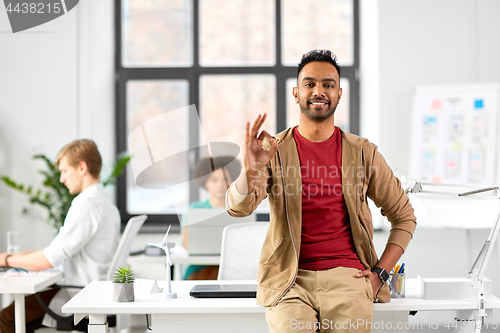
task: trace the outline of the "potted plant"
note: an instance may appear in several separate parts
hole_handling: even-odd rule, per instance
[[[70,194],[68,189],[62,184],[59,181],[61,175],[59,170],[49,158],[44,155],[34,155],[33,159],[44,160],[46,168],[38,172],[44,176],[43,185],[48,191],[43,193],[40,189],[36,190],[31,186],[27,186],[17,182],[7,176],[2,176],[1,179],[7,186],[20,191],[29,196],[29,201],[32,205],[36,204],[48,210],[47,222],[58,231],[63,224],[72,201],[76,195]],[[124,167],[131,159],[130,155],[123,153],[117,155],[116,160],[113,164],[104,166],[104,171],[105,175],[101,178],[104,186],[115,184]],[[24,208],[23,213],[31,215],[29,209]]]
[[[119,267],[116,272],[114,276],[113,283],[113,301],[118,302],[134,302],[134,283],[135,279],[133,273],[127,265],[126,267]]]

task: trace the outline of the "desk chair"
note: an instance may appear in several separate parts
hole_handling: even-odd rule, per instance
[[[260,256],[269,225],[269,222],[244,222],[230,225],[224,228],[222,239],[220,264],[218,276],[218,280],[256,280]]]
[[[141,215],[130,218],[120,239],[117,249],[113,257],[106,275],[106,280],[112,280],[112,279],[117,268],[125,265],[127,260],[132,242],[147,218],[147,215]],[[56,331],[77,331],[88,332],[88,319],[83,319],[78,325],[74,325],[74,315],[64,317],[54,313],[42,299],[37,292],[35,296],[40,304],[47,314],[56,320]],[[27,332],[43,327],[41,323],[43,319],[39,319],[29,323],[27,323]],[[107,319],[109,327],[116,327],[116,315],[109,315]],[[78,286],[55,285],[61,288],[76,288],[81,289],[84,287]]]

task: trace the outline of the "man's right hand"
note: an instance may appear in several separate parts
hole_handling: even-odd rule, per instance
[[[278,149],[276,141],[272,138],[270,134],[265,131],[260,132],[260,128],[268,115],[264,113],[262,117],[260,113],[251,127],[248,121],[246,125],[246,132],[245,141],[243,149],[243,161],[244,167],[236,184],[239,191],[243,194],[247,194],[253,190],[253,180],[257,178],[266,165],[276,153]],[[267,145],[270,149],[266,149],[264,145],[264,141],[268,141]],[[247,187],[245,192],[244,186]]]

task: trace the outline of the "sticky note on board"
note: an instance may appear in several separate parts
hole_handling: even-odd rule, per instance
[[[439,99],[435,99],[433,100],[432,100],[431,104],[431,108],[434,110],[438,110],[442,109],[442,101]]]
[[[483,99],[477,99],[475,100],[474,101],[474,108],[477,109],[482,109],[484,106]]]

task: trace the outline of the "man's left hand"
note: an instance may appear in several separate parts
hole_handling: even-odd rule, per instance
[[[375,299],[378,292],[378,291],[382,285],[382,283],[377,273],[373,272],[369,270],[366,270],[361,272],[357,272],[355,276],[359,278],[363,277],[367,277],[370,281],[372,285],[373,294],[373,298]]]

